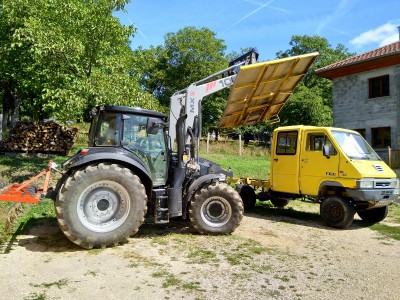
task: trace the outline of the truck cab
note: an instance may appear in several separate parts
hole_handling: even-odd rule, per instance
[[[320,209],[321,214],[327,224],[334,227],[341,228],[348,227],[353,220],[355,212],[365,221],[376,222],[383,220],[387,216],[388,207],[398,196],[397,188],[398,182],[396,175],[376,153],[360,134],[354,131],[339,128],[329,127],[299,126],[288,126],[275,129],[273,136],[273,149],[271,149],[270,190],[271,198],[284,199],[292,199],[302,197],[311,197],[313,201],[321,204]]]

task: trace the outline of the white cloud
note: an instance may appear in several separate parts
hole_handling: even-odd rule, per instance
[[[389,22],[376,28],[370,30],[361,34],[350,41],[350,44],[357,46],[363,46],[372,43],[378,43],[382,46],[398,40],[399,35],[398,34],[398,30],[396,25],[389,21]]]

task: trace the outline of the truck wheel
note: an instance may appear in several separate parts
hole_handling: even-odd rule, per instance
[[[192,224],[197,231],[202,234],[228,234],[233,232],[238,227],[243,216],[243,206],[242,201],[238,193],[230,186],[224,183],[212,183],[198,190],[192,200],[189,212],[190,219]]]
[[[339,228],[345,228],[349,226],[353,221],[355,212],[353,206],[347,201],[341,197],[336,195],[326,197],[323,201],[320,206],[320,213],[323,219],[327,225],[332,227]]]
[[[58,194],[55,205],[58,222],[62,231],[71,241],[80,246],[87,249],[117,245],[127,241],[128,237],[136,233],[143,222],[146,211],[147,196],[144,187],[139,178],[126,168],[122,168],[115,164],[109,165],[101,163],[99,165],[87,167],[83,170],[76,172],[65,181]]]
[[[290,200],[288,200],[281,198],[273,196],[271,196],[270,201],[275,207],[286,207],[284,206],[288,205],[289,201]]]
[[[357,213],[362,220],[367,222],[376,223],[381,221],[385,219],[388,213],[388,206],[383,206],[385,207],[381,207],[363,211],[358,211]]]
[[[256,195],[254,190],[251,186],[245,185],[243,185],[241,189],[239,194],[243,202],[244,209],[246,210],[250,210],[254,209],[256,202]]]

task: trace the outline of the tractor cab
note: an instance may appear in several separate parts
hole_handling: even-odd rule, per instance
[[[144,109],[118,106],[101,106],[93,109],[90,114],[92,119],[89,135],[89,147],[105,147],[122,148],[132,153],[144,163],[150,172],[153,181],[153,185],[157,186],[165,184],[167,180],[168,158],[168,154],[166,134],[166,115],[153,111]]]

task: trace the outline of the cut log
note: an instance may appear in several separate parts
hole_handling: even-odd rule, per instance
[[[0,151],[5,152],[52,153],[57,154],[68,155],[72,147],[76,140],[78,132],[78,128],[70,128],[60,124],[52,120],[50,121],[33,122],[31,121],[23,121],[17,122],[16,126],[10,131],[9,136],[0,142]]]

